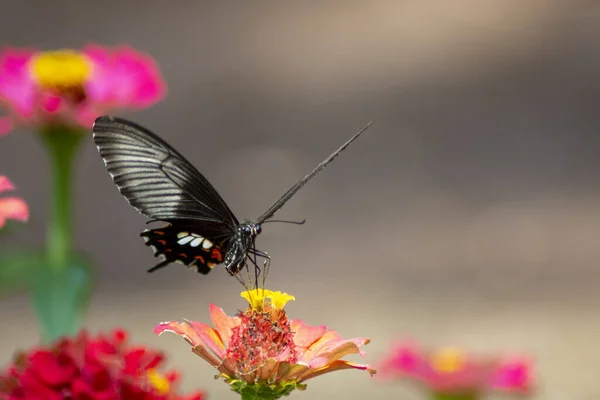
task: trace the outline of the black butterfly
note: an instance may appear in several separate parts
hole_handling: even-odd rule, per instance
[[[161,228],[146,230],[140,234],[154,250],[155,257],[162,255],[165,259],[147,272],[152,272],[173,262],[179,262],[189,267],[195,267],[199,273],[206,274],[216,265],[223,263],[230,274],[235,275],[251,261],[254,265],[257,277],[260,269],[256,263],[256,256],[271,260],[267,254],[255,248],[255,238],[261,231],[261,225],[270,219],[296,192],[370,126],[371,122],[293,186],[272,206],[253,222],[245,220],[240,222],[208,180],[179,153],[154,133],[130,121],[108,116],[102,116],[96,119],[93,128],[93,138],[108,171],[120,192],[137,211],[155,221],[163,221],[169,224]]]

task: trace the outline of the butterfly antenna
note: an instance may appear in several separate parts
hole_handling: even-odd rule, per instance
[[[275,222],[282,223],[286,223],[299,225],[303,225],[306,221],[306,219],[301,220],[303,221],[298,221],[280,220],[269,220],[262,222],[263,224],[266,223]]]
[[[257,223],[261,224],[271,217],[300,189],[313,177],[330,163],[340,153],[344,150],[365,131],[369,128],[372,123],[372,120],[363,128],[345,143],[322,162],[312,171],[290,188],[279,200],[257,219]]]

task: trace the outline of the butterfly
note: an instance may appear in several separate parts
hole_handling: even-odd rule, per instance
[[[270,255],[255,248],[255,240],[262,230],[262,224],[269,222],[290,222],[300,224],[305,222],[281,221],[269,219],[301,188],[365,131],[372,123],[367,125],[294,185],[266,211],[254,221],[247,220],[239,221],[219,194],[204,176],[178,152],[158,136],[140,125],[124,119],[110,116],[101,116],[95,120],[93,127],[93,139],[109,173],[120,192],[137,211],[150,219],[148,223],[158,221],[167,222],[165,227],[144,230],[141,234],[147,245],[153,248],[155,257],[161,256],[164,260],[147,271],[152,272],[174,262],[184,264],[202,274],[208,274],[216,265],[223,264],[230,275],[234,276],[251,262],[254,266],[257,280],[260,269],[255,260],[259,256],[270,262]]]

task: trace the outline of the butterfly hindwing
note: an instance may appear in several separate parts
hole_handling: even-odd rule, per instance
[[[180,228],[175,225],[168,225],[162,228],[150,229],[140,233],[147,245],[153,248],[155,257],[164,256],[164,261],[150,270],[152,271],[173,262],[179,262],[191,268],[195,268],[199,273],[206,274],[210,272],[215,266],[223,262],[223,253],[222,248],[226,242],[217,243],[205,237],[186,228]]]
[[[204,176],[180,154],[155,134],[132,122],[118,118],[103,116],[95,121],[93,129],[95,143],[110,175],[121,193],[131,205],[144,215],[157,220],[188,219],[221,224],[224,231],[231,231],[238,225],[238,221],[225,202]]]

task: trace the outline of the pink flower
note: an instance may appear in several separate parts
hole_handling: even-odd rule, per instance
[[[340,359],[349,354],[365,354],[358,348],[370,342],[365,338],[344,339],[334,331],[327,330],[326,326],[310,326],[298,319],[288,320],[284,307],[286,303],[295,298],[284,293],[259,289],[241,293],[251,303],[245,312],[241,312],[235,317],[228,317],[223,310],[211,303],[210,314],[215,328],[200,322],[186,321],[182,323],[172,321],[161,324],[154,328],[155,333],[171,332],[181,336],[192,346],[192,351],[216,368],[238,394],[245,391],[272,390],[271,394],[274,399],[290,392],[295,388],[304,389],[302,382],[326,373],[346,369],[364,370],[373,375],[376,371],[367,365],[357,364]]]
[[[185,396],[178,394],[177,387],[180,375],[175,371],[162,372],[165,357],[160,353],[142,346],[133,346],[128,343],[126,332],[116,329],[109,335],[90,336],[83,331],[73,338],[65,337],[49,347],[35,348],[16,357],[14,364],[0,375],[0,399],[22,400],[45,399],[49,400],[74,399],[106,400],[117,399],[146,400],[201,400],[205,397],[201,391]]]
[[[12,219],[22,221],[27,221],[29,216],[28,206],[21,198],[15,197],[5,197],[0,199],[0,228],[2,228],[6,222],[7,219]],[[0,176],[0,193],[13,190],[16,188],[6,176]]]
[[[431,350],[420,349],[412,343],[400,343],[392,346],[388,356],[380,362],[379,368],[383,377],[388,378],[398,377],[417,381],[437,393],[466,394],[479,394],[494,391],[499,391],[526,394],[530,393],[533,387],[532,364],[531,360],[521,356],[509,357],[477,357],[466,354],[459,349],[450,347]]]
[[[17,123],[37,125],[60,124],[76,128],[90,129],[96,117],[117,109],[132,108],[145,108],[162,99],[165,94],[166,86],[154,61],[151,57],[125,46],[112,49],[95,45],[89,45],[81,51],[65,50],[42,52],[25,49],[9,48],[0,53],[0,105],[6,109],[9,115],[0,118],[0,134],[7,133]]]

